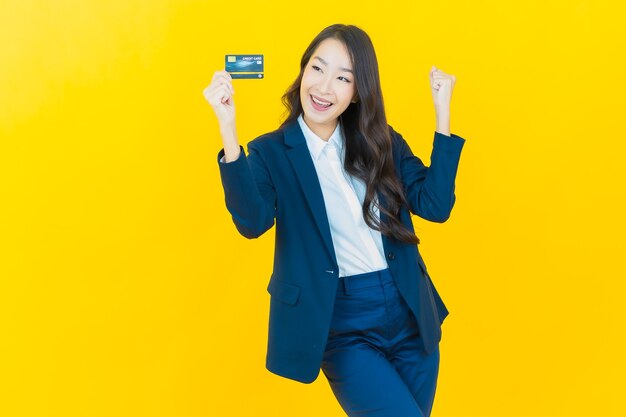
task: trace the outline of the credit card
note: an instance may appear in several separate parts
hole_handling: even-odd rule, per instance
[[[228,73],[230,74],[232,79],[260,79],[264,78],[264,74],[262,73]]]
[[[234,79],[260,79],[264,78],[264,57],[260,54],[253,55],[249,54],[245,55],[235,54],[230,54],[225,56],[225,70],[230,73],[231,77]]]

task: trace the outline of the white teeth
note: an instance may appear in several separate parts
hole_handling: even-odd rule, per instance
[[[313,101],[317,104],[324,107],[328,107],[333,104],[331,103],[327,103],[321,102],[315,98],[316,97],[311,96]]]

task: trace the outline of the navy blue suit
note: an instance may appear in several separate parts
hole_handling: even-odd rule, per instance
[[[327,341],[337,289],[338,268],[321,188],[305,139],[296,120],[283,128],[256,138],[248,144],[248,156],[242,149],[238,160],[227,163],[219,163],[224,151],[220,150],[217,158],[227,207],[238,231],[247,238],[256,238],[276,224],[274,265],[267,289],[271,295],[266,368],[273,373],[305,383],[312,383],[318,376]],[[464,139],[453,134],[448,136],[435,132],[431,163],[428,168],[414,155],[403,137],[391,128],[394,166],[404,187],[410,210],[405,207],[401,210],[400,221],[412,231],[411,212],[434,223],[448,220],[455,201],[454,184]],[[403,243],[382,235],[386,258],[398,289],[416,318],[425,352],[433,352],[441,338],[441,323],[449,313],[432,282],[416,245]],[[384,197],[378,194],[380,204],[385,205]]]

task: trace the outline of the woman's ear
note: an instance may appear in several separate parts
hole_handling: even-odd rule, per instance
[[[358,101],[358,96],[355,95],[351,102],[352,103],[357,103]]]

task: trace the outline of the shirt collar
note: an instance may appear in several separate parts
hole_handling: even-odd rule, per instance
[[[326,142],[322,139],[311,130],[305,122],[301,113],[297,119],[305,138],[310,152],[313,158],[317,160],[326,146],[333,145],[337,147],[340,156],[343,149],[344,140],[340,122],[338,123],[336,128],[329,139]]]

